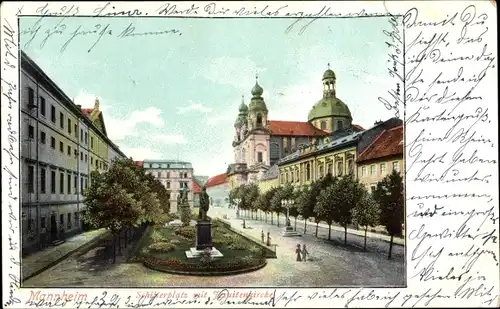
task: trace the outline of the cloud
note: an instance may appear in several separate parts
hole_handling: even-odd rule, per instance
[[[258,73],[264,72],[268,69],[257,66],[259,65],[248,58],[220,57],[221,58],[212,59],[205,61],[210,64],[196,70],[200,76],[206,79],[222,85],[230,85],[245,93],[248,91],[249,85],[253,85],[255,81],[255,75]]]
[[[115,111],[107,113],[105,111],[110,111],[113,105],[109,104],[105,99],[99,98],[100,104],[100,109],[103,113],[107,132],[109,137],[113,141],[123,140],[126,136],[138,136],[137,127],[140,124],[148,124],[158,128],[164,127],[165,122],[161,117],[161,110],[155,107],[148,107],[144,109],[136,110],[132,111],[130,114],[119,117]],[[75,104],[80,105],[84,108],[93,108],[96,96],[85,92],[81,92],[74,98]]]
[[[122,147],[124,146],[120,147],[120,148],[127,157],[132,157],[135,161],[139,161],[147,159],[162,159],[162,155],[159,153],[153,150],[149,147]]]
[[[238,114],[238,112],[230,111],[225,111],[227,112],[220,113],[206,118],[206,124],[212,126],[217,125],[215,126],[221,125],[225,123],[227,123],[232,120],[235,120]]]
[[[177,107],[178,111],[177,113],[179,114],[183,114],[190,111],[198,111],[204,113],[208,113],[212,111],[212,108],[204,106],[203,104],[197,103],[193,103],[187,106]]]
[[[150,140],[160,142],[167,144],[186,144],[187,142],[186,138],[182,135],[178,134],[164,134],[160,135],[153,135]]]

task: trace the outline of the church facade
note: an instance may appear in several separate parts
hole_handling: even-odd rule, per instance
[[[243,99],[234,125],[235,133],[232,144],[234,152],[234,163],[229,165],[227,172],[231,189],[243,184],[260,181],[267,171],[281,159],[308,145],[317,143],[327,138],[334,132],[358,132],[364,130],[360,126],[352,124],[352,115],[347,105],[336,96],[336,75],[329,67],[324,73],[322,78],[323,88],[323,96],[310,110],[307,121],[294,121],[272,120],[268,119],[268,110],[263,96],[264,90],[257,81],[251,91],[252,96],[248,106]]]

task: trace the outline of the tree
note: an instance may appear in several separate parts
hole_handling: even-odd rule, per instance
[[[317,217],[322,219],[326,221],[329,226],[328,236],[328,240],[332,239],[331,238],[331,226],[333,222],[336,205],[332,203],[335,199],[334,195],[337,194],[335,184],[331,184],[326,188],[321,191],[318,197],[317,202],[314,208],[314,211]]]
[[[331,203],[336,206],[333,213],[334,221],[340,224],[344,229],[345,234],[344,237],[344,244],[347,244],[347,226],[352,223],[353,215],[353,210],[358,204],[362,196],[364,188],[362,184],[357,181],[352,175],[347,175],[340,178],[334,185],[335,190],[334,195]]]
[[[259,196],[259,188],[257,184],[255,183],[251,183],[246,186],[244,199],[248,205],[248,208],[251,212],[252,220],[253,218],[253,213],[256,212],[258,205],[256,202]]]
[[[404,187],[401,175],[398,172],[394,171],[393,172],[377,183],[376,189],[373,193],[373,197],[380,207],[380,223],[385,226],[388,233],[391,236],[390,241],[389,253],[388,258],[391,259],[392,257],[393,237],[402,235],[402,225],[404,221]]]
[[[103,173],[95,172],[90,173],[92,181],[90,187],[84,192],[86,209],[83,214],[83,220],[92,226],[98,228],[106,228],[112,233],[114,238],[113,245],[113,263],[116,263],[116,243],[117,237],[122,229],[129,226],[138,226],[143,219],[146,212],[141,202],[136,195],[136,190],[141,189],[140,180],[135,170],[130,168],[125,164],[112,164],[107,172]],[[132,189],[130,184],[135,184],[140,188]]]
[[[304,186],[297,192],[296,203],[298,212],[302,217],[304,220],[304,234],[306,234],[307,225],[307,221],[310,217],[314,216],[314,205],[312,197],[312,192],[310,187],[308,186]]]
[[[277,215],[277,225],[279,228],[279,214],[282,213],[283,209],[281,204],[283,187],[277,187],[270,201],[272,211],[276,213]]]
[[[353,218],[355,222],[359,225],[364,226],[365,231],[364,236],[364,250],[366,250],[367,238],[367,231],[369,226],[373,227],[377,225],[379,221],[380,210],[378,205],[371,195],[367,190],[364,190],[363,195],[360,201],[354,210],[353,214]]]

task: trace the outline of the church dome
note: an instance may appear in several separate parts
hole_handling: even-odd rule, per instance
[[[315,119],[329,117],[346,117],[352,119],[351,113],[347,105],[339,99],[335,97],[327,97],[322,99],[317,103],[312,108],[308,115],[308,121],[311,121]]]
[[[256,97],[260,97],[263,93],[264,90],[263,89],[258,83],[257,81],[255,85],[252,89],[251,92],[252,96]]]
[[[243,126],[244,122],[244,121],[243,117],[239,116],[238,116],[234,124],[234,127],[237,128],[241,128]]]
[[[242,102],[239,107],[239,112],[242,113],[247,113],[248,111],[248,106],[243,102]]]
[[[324,72],[323,76],[323,80],[326,79],[335,79],[336,77],[334,71],[330,69],[328,69]]]

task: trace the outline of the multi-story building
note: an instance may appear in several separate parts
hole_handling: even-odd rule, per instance
[[[230,188],[227,175],[225,172],[224,174],[220,174],[213,177],[209,178],[205,186],[207,193],[210,197],[211,201],[211,205],[218,206],[222,206],[227,204],[229,199],[229,194]]]
[[[279,168],[277,164],[275,164],[272,166],[265,172],[263,176],[260,180],[258,184],[259,186],[260,193],[264,193],[269,190],[280,185],[279,180]]]
[[[293,121],[269,120],[267,107],[263,95],[264,90],[257,81],[251,91],[252,97],[248,106],[243,101],[239,108],[239,113],[234,125],[235,129],[235,136],[233,141],[234,155],[234,163],[229,165],[228,172],[232,186],[238,186],[245,183],[260,180],[268,169],[282,158],[311,143],[317,143],[318,140],[328,136],[335,131],[350,131],[354,133],[364,130],[360,126],[352,123],[351,113],[347,105],[336,96],[336,75],[329,67],[324,73],[322,78],[323,88],[323,98],[316,102],[309,113],[307,122]]]
[[[103,159],[101,171],[107,169],[109,162],[107,149],[111,149],[116,156],[124,156],[117,146],[106,136],[106,132],[84,114],[80,108],[57,86],[35,62],[22,51],[21,56],[21,158],[22,186],[21,190],[23,251],[27,253],[49,244],[60,241],[69,235],[82,231],[81,213],[84,209],[83,191],[90,185],[90,173],[93,169],[88,159],[99,154]],[[89,131],[100,136],[103,150],[99,153],[89,146]]]
[[[194,207],[193,184],[193,168],[191,163],[173,160],[145,160],[137,163],[147,171],[145,172],[152,175],[160,181],[170,193],[170,213],[178,213],[179,210],[177,200],[179,195],[185,187],[188,191],[188,202],[191,208]]]
[[[400,173],[403,168],[403,141],[404,135],[403,130],[403,126],[399,126],[384,131],[378,135],[376,139],[359,155],[357,161],[358,177],[361,183],[365,184],[366,188],[371,192],[376,188],[377,183],[394,170],[399,173],[404,177],[404,173]]]
[[[350,173],[359,178],[356,163],[361,154],[384,132],[402,126],[402,121],[397,118],[392,118],[384,122],[378,122],[371,128],[365,131],[350,133],[342,130],[338,130],[332,133],[332,135],[318,140],[314,143],[302,147],[294,153],[278,161],[279,171],[279,184],[291,183],[295,185],[305,185],[309,184],[313,181],[319,179],[329,173],[335,176],[342,176]]]

